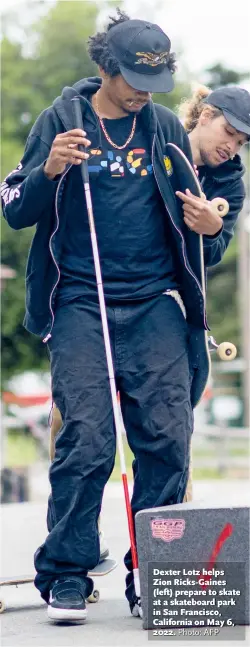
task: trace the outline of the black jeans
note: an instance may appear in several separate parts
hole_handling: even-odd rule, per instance
[[[86,596],[91,592],[92,584],[86,573],[98,563],[100,553],[97,521],[100,513],[103,491],[114,466],[116,443],[111,397],[99,308],[99,304],[85,299],[66,304],[57,310],[52,337],[49,343],[51,362],[53,399],[62,414],[63,426],[56,439],[56,453],[50,469],[51,493],[48,510],[48,536],[35,555],[36,578],[34,582],[47,602],[52,581],[69,574],[81,578],[85,584]],[[190,401],[190,381],[187,346],[187,324],[179,306],[171,296],[163,294],[148,300],[107,307],[107,311],[117,388],[120,393],[121,407],[129,444],[136,458],[134,490],[132,500],[133,515],[141,509],[182,501],[185,491],[188,473],[190,436],[193,428],[193,417]],[[132,600],[134,593],[132,572],[127,579],[127,597]],[[126,559],[127,568],[131,571],[131,561],[129,553]]]

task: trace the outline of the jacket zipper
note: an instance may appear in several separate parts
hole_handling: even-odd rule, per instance
[[[55,320],[54,312],[52,306],[52,301],[54,292],[60,280],[60,269],[55,258],[52,248],[52,241],[54,236],[57,232],[59,227],[59,219],[58,204],[57,204],[60,187],[66,175],[72,166],[71,164],[66,171],[65,171],[60,180],[57,189],[55,199],[56,223],[56,228],[52,233],[49,242],[49,247],[51,255],[56,267],[58,274],[57,280],[52,289],[49,300],[49,306],[51,314],[52,324],[51,322],[51,327],[49,332],[43,340],[43,343],[47,343],[47,341],[51,338],[51,334],[54,324],[54,318]]]
[[[155,139],[156,135],[153,136],[152,151],[152,163],[154,174],[159,191],[161,195],[167,212],[171,220],[173,225],[181,237],[182,243],[182,252],[185,266],[190,275],[192,276],[198,286],[202,296],[203,300],[203,317],[204,327],[207,328],[207,325],[205,309],[205,301],[203,293],[202,288],[196,276],[188,266],[187,262],[188,263],[185,251],[185,243],[183,235],[180,229],[176,225],[169,209],[166,205],[160,189],[159,183],[157,177],[154,164],[154,157]]]
[[[58,274],[57,280],[53,287],[50,295],[49,304],[51,314],[52,322],[51,327],[49,332],[43,340],[43,343],[47,343],[50,338],[54,323],[54,312],[52,306],[52,301],[54,292],[60,280],[60,270],[53,253],[52,246],[52,241],[55,234],[57,233],[59,225],[59,217],[57,201],[60,188],[61,184],[72,165],[65,171],[58,185],[56,193],[55,202],[56,217],[57,221],[56,223],[56,227],[50,238],[49,245],[50,250],[52,258],[56,266]],[[182,250],[184,262],[186,268],[189,273],[193,278],[197,284],[201,293],[204,303],[204,296],[199,282],[197,278],[193,272],[189,268],[187,264],[187,260],[185,252],[185,242],[181,231],[176,225],[169,209],[166,205],[162,195],[163,201],[166,209],[169,215],[173,225],[181,237],[182,243]],[[156,134],[153,138],[152,151],[152,163],[154,174],[159,191],[162,196],[161,191],[155,170],[154,159],[154,154],[155,140]],[[203,306],[203,320],[206,329],[207,327],[206,314]]]

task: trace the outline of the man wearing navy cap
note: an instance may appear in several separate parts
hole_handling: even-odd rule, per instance
[[[214,106],[221,110],[227,122],[236,130],[240,133],[246,134],[249,140],[250,134],[250,96],[248,90],[235,86],[230,86],[228,87],[224,87],[218,88],[212,92],[205,98],[203,102]]]
[[[208,371],[208,361],[204,339],[206,316],[199,275],[200,259],[199,237],[189,231],[171,185],[172,168],[165,154],[165,142],[174,142],[192,160],[188,137],[178,118],[168,109],[152,102],[151,93],[172,91],[175,66],[169,38],[158,26],[141,20],[132,20],[120,12],[117,19],[112,19],[106,30],[90,38],[90,58],[98,64],[101,78],[84,79],[64,91],[38,119],[32,129],[20,164],[6,179],[2,189],[4,215],[14,229],[37,225],[27,267],[26,328],[48,344],[51,360],[53,399],[62,415],[63,425],[56,442],[56,453],[50,469],[51,493],[48,510],[48,537],[35,554],[36,584],[48,606],[48,618],[57,621],[84,621],[86,614],[85,601],[92,591],[93,583],[86,573],[98,564],[100,553],[98,522],[104,488],[113,468],[115,457],[115,431],[87,214],[79,165],[82,159],[87,159],[116,379],[128,441],[136,459],[136,467],[132,505],[133,515],[141,509],[182,502],[188,478],[190,440],[193,428],[193,409],[205,387]],[[128,552],[126,563],[128,570],[126,596],[133,614],[139,614],[134,588],[131,557]],[[84,131],[74,129],[71,98],[81,96]],[[216,216],[208,232],[214,236],[221,227],[221,219]],[[78,144],[88,147],[88,153],[79,152]],[[193,375],[194,357],[196,366],[191,388],[190,367]]]
[[[178,197],[183,201],[184,218],[187,226],[195,232],[203,234],[205,265],[210,266],[219,262],[233,235],[234,225],[242,207],[245,195],[245,191],[242,178],[245,170],[239,154],[241,148],[250,139],[250,95],[248,91],[237,86],[230,86],[222,87],[212,91],[204,86],[199,86],[191,98],[181,104],[180,109],[180,114],[183,118],[184,127],[188,133],[192,151],[193,161],[197,167],[200,182],[207,199],[207,203],[193,196],[177,192]],[[216,197],[225,198],[229,205],[229,212],[221,221],[220,226],[217,231],[209,233],[209,227],[214,224],[214,218],[209,201]]]
[[[198,86],[191,98],[183,101],[179,107],[179,113],[186,131],[189,135],[193,159],[203,191],[206,196],[206,201],[186,193],[177,192],[178,197],[183,201],[184,222],[193,232],[203,234],[204,258],[206,267],[215,265],[219,263],[233,236],[235,224],[244,202],[245,192],[243,177],[245,170],[241,160],[240,153],[242,147],[250,139],[250,95],[247,90],[236,86],[222,87],[212,91],[207,86]],[[221,221],[219,229],[213,235],[209,235],[209,228],[214,222],[214,215],[209,201],[219,197],[227,200],[229,207],[228,213]],[[189,478],[185,499],[189,500],[192,496],[192,484]]]

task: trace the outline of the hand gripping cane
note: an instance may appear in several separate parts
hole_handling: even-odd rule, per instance
[[[87,160],[82,160],[81,165],[81,171],[84,188],[91,239],[96,278],[103,333],[110,386],[115,427],[120,461],[126,508],[130,541],[133,569],[135,592],[137,597],[138,611],[141,616],[140,595],[140,586],[138,564],[138,559],[135,540],[135,535],[133,519],[129,495],[124,451],[122,437],[122,429],[120,413],[118,404],[110,340],[104,295],[100,263],[98,247],[96,235],[89,180],[89,176]],[[72,102],[75,124],[76,128],[83,130],[83,125],[81,107],[80,101],[78,97],[73,97]],[[85,149],[81,144],[78,149],[85,152]]]

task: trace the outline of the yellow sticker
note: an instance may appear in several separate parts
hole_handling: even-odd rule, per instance
[[[171,161],[169,157],[168,156],[164,156],[164,162],[168,177],[169,176],[171,176],[173,172],[173,169]]]

